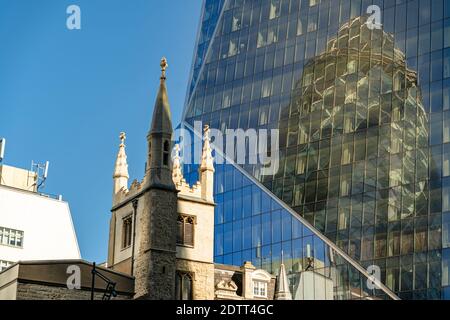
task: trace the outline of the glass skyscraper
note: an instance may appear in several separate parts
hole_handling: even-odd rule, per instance
[[[262,175],[259,164],[221,164],[216,167],[215,262],[239,265],[248,260],[274,274],[283,259],[290,277],[293,294],[301,288],[299,274],[311,271],[316,282],[323,288],[319,275],[332,280],[334,299],[373,297],[389,297],[389,289],[373,290],[366,288],[367,268],[378,266],[381,271],[381,282],[402,299],[450,299],[450,2],[439,0],[205,0],[183,120],[188,128],[198,120],[225,133],[227,129],[279,129],[280,170],[272,175]],[[381,28],[368,24],[368,7],[377,5],[381,11]],[[196,180],[196,166],[186,164],[185,177]],[[300,292],[295,298],[312,298]],[[320,292],[314,298],[323,298]]]

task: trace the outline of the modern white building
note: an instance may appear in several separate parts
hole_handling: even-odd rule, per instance
[[[0,271],[19,261],[42,260],[80,259],[80,253],[68,203],[63,201],[61,197],[54,197],[37,192],[37,173],[4,165],[0,165]]]

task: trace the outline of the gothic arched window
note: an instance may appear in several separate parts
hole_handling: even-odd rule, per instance
[[[128,216],[123,219],[122,228],[122,249],[127,248],[132,245],[132,219],[131,215],[129,216]]]
[[[177,243],[178,245],[189,246],[194,246],[194,226],[196,222],[195,217],[191,216],[185,216],[181,215],[178,217],[177,224]]]
[[[176,299],[179,300],[192,300],[193,284],[193,279],[191,274],[190,273],[177,271],[176,276]]]

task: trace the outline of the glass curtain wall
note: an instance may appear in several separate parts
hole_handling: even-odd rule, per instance
[[[209,45],[214,32],[216,28],[219,17],[222,10],[223,6],[225,0],[202,0],[204,4],[201,19],[200,27],[198,31],[197,40],[194,56],[189,85],[188,87],[187,98],[189,99],[197,81],[200,70],[204,62]]]
[[[225,133],[225,129],[278,129],[280,133],[279,150],[281,169],[274,175],[261,175],[260,165],[241,165],[246,171],[364,267],[375,264],[382,269],[382,281],[403,299],[450,299],[450,1],[437,0],[225,0],[206,58],[202,63],[186,106],[184,121],[191,124],[198,120]],[[367,8],[375,4],[381,9],[382,29],[371,30],[367,25]],[[218,202],[228,200],[217,196]]]
[[[372,281],[368,279],[369,273],[363,273],[355,267],[356,263],[344,254],[340,254],[332,242],[327,244],[326,238],[296,214],[283,207],[270,192],[251,181],[246,175],[231,164],[226,163],[218,152],[214,152],[214,159],[221,164],[215,164],[214,192],[217,205],[215,209],[214,258],[216,263],[239,266],[245,261],[251,261],[254,266],[261,268],[274,275],[278,275],[281,262],[285,264],[293,300],[372,300],[397,298],[389,289],[374,286]],[[193,184],[198,180],[198,165],[183,165],[184,177],[188,183]]]

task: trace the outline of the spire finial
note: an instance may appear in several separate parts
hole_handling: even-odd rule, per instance
[[[203,140],[204,140],[202,156],[202,160],[200,168],[202,170],[210,170],[214,171],[212,152],[212,151],[210,143],[211,140],[209,135],[210,129],[209,125],[204,125],[204,130]]]
[[[201,188],[202,198],[209,202],[214,202],[213,188],[214,182],[214,160],[212,156],[212,149],[210,143],[211,140],[210,135],[210,129],[208,125],[204,125],[203,143],[203,147],[200,168],[199,168]]]
[[[121,141],[121,146],[123,146],[126,139],[126,134],[125,132],[121,132],[119,136],[119,138]]]
[[[180,153],[180,149],[179,144],[175,144],[174,149],[174,156],[172,161],[173,163],[172,175],[173,181],[176,185],[182,182],[183,178],[182,171],[181,172]]]
[[[160,66],[161,68],[161,80],[165,80],[166,78],[166,73],[165,75],[166,70],[168,67],[167,59],[164,56],[161,60]]]

